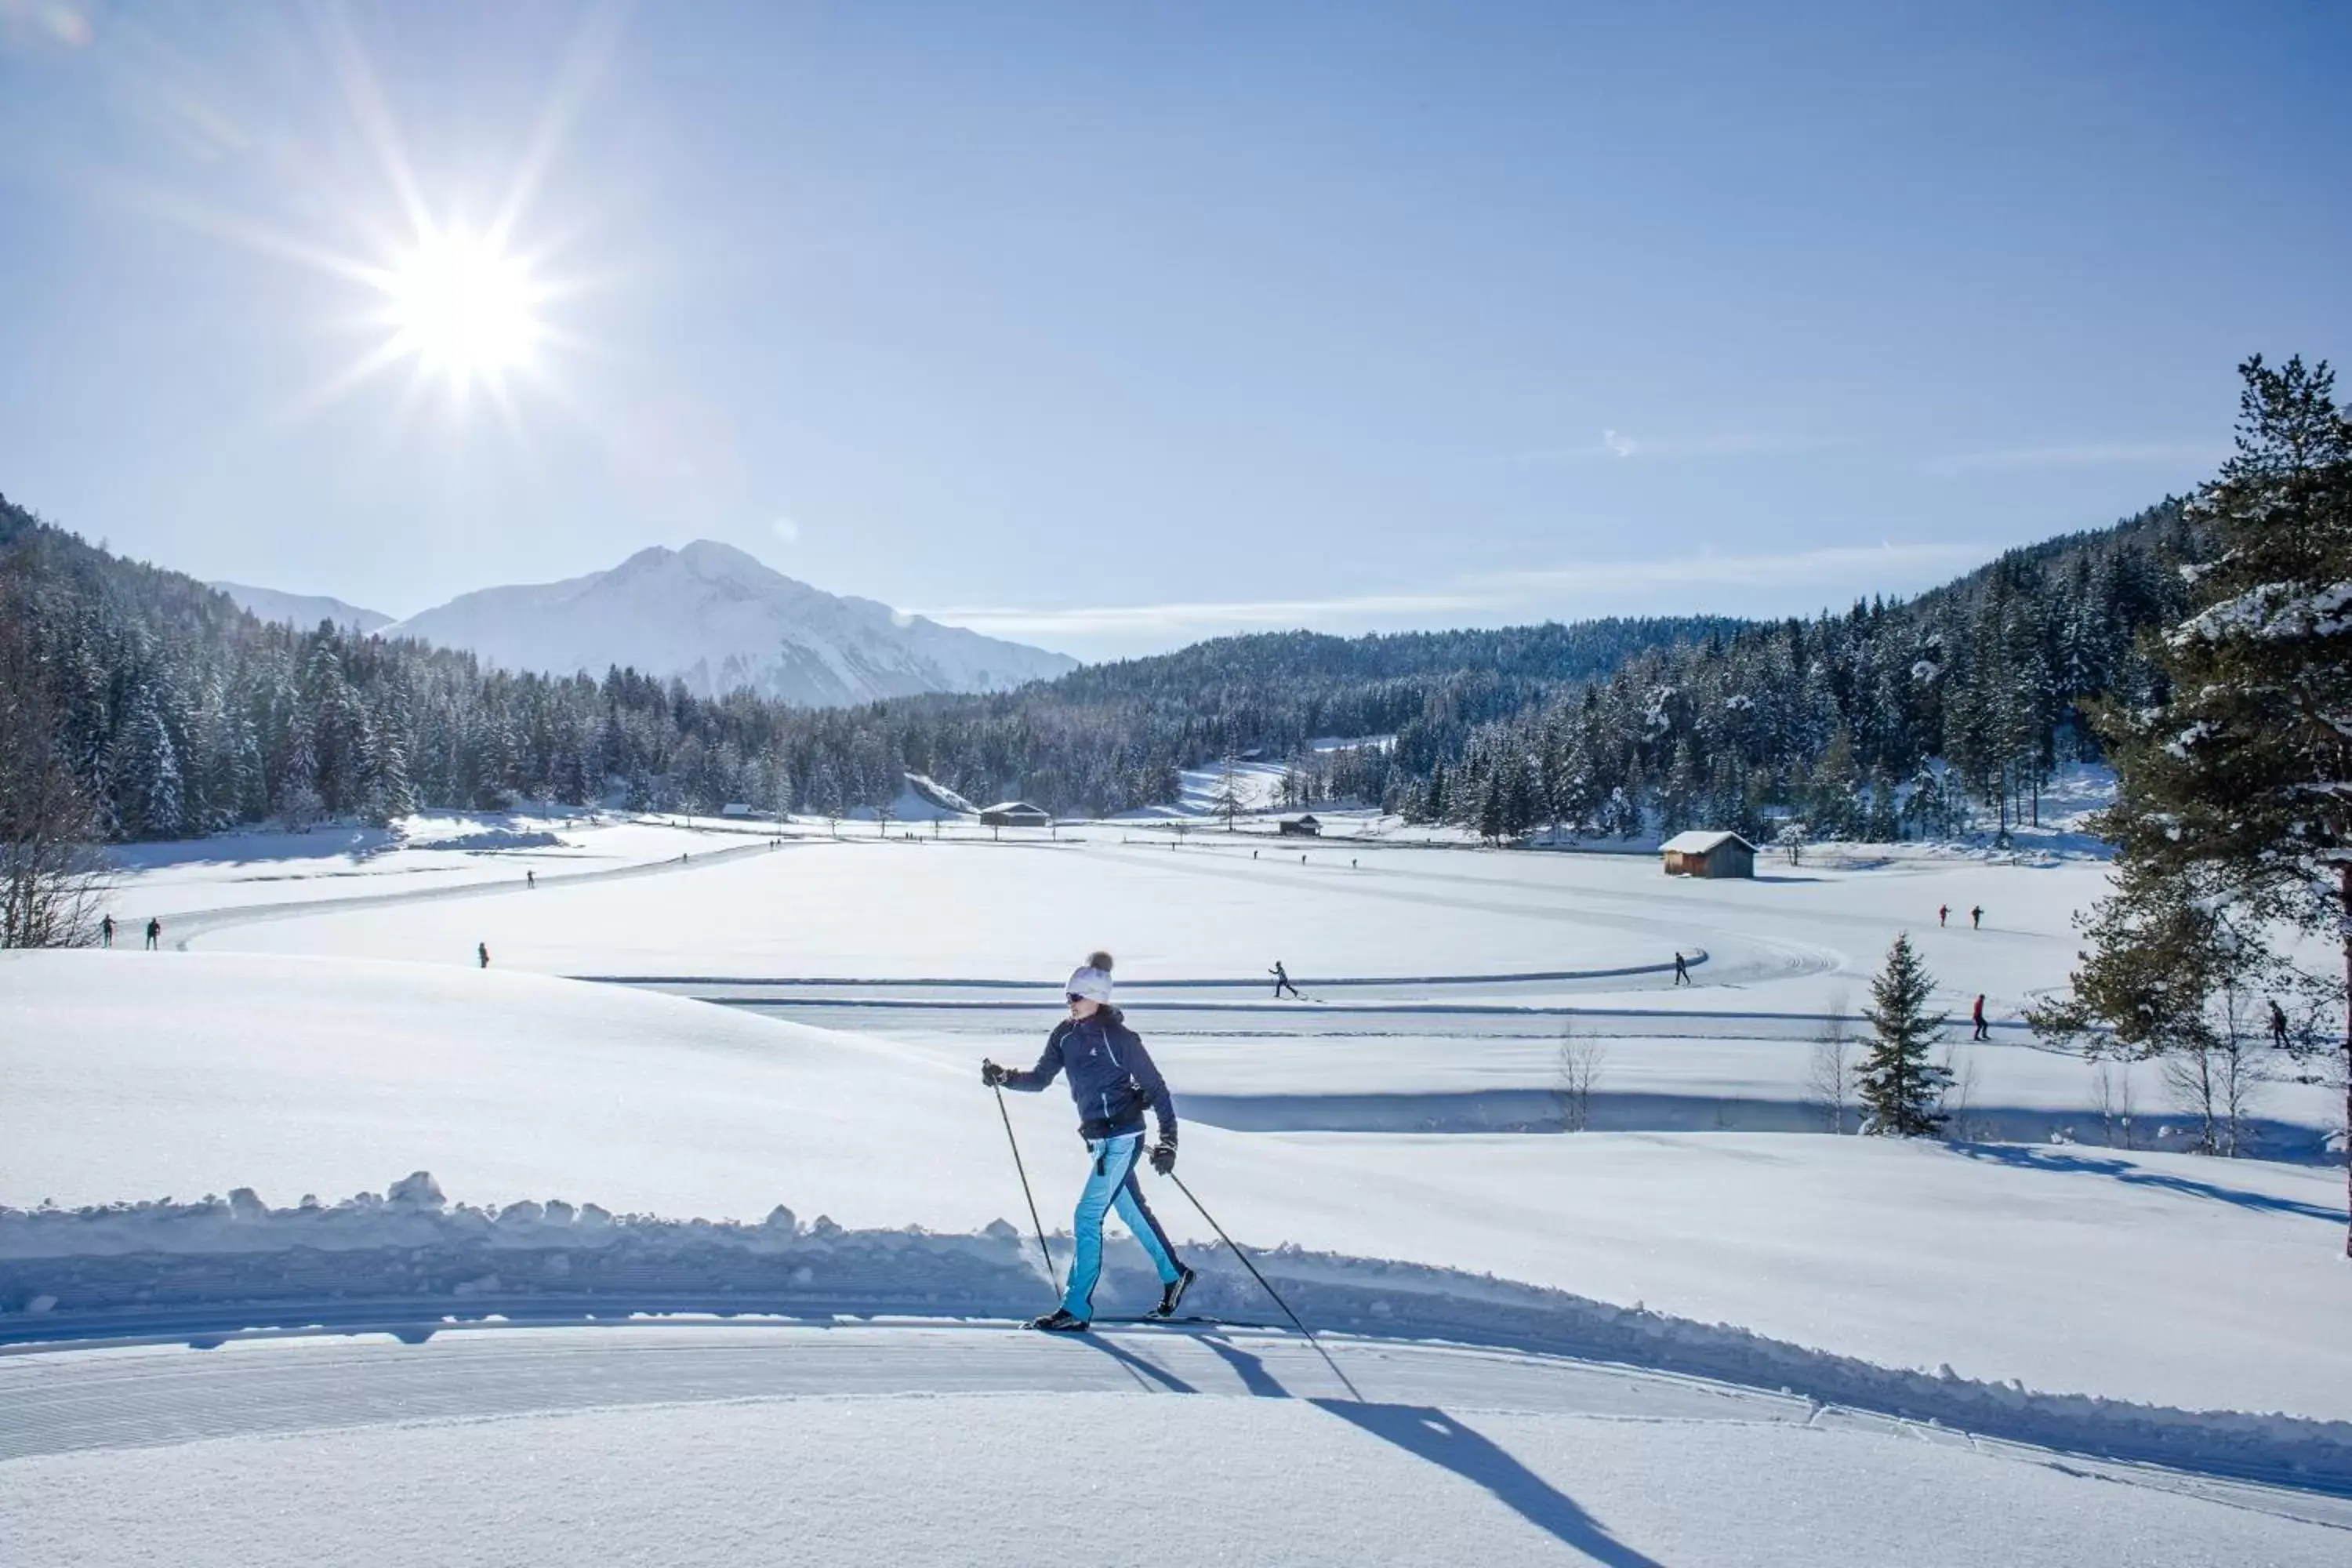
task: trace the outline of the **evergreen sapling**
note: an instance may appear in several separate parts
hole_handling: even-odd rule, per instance
[[[1932,1136],[1940,1131],[1946,1119],[1940,1108],[1943,1093],[1952,1079],[1950,1070],[1930,1060],[1930,1048],[1940,1040],[1946,1014],[1928,1015],[1927,1005],[1935,984],[1909,942],[1907,933],[1901,933],[1890,948],[1885,968],[1872,983],[1872,1004],[1863,1010],[1874,1034],[1854,1075],[1855,1096],[1866,1110],[1864,1131],[1887,1136]]]

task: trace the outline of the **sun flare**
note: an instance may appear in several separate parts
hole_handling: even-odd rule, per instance
[[[483,242],[455,235],[433,237],[388,274],[384,283],[394,335],[387,349],[394,357],[414,359],[424,372],[444,375],[459,389],[476,379],[495,379],[526,365],[545,333],[536,312],[541,295],[522,264]]]

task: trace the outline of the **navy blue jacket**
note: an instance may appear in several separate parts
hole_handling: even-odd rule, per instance
[[[1178,1133],[1171,1091],[1138,1035],[1127,1026],[1118,1010],[1104,1006],[1085,1020],[1064,1019],[1052,1032],[1034,1069],[1007,1071],[1003,1082],[1008,1089],[1040,1092],[1066,1070],[1070,1092],[1081,1119],[1081,1135],[1091,1140],[1142,1132],[1147,1104],[1156,1113],[1161,1142],[1174,1144]]]

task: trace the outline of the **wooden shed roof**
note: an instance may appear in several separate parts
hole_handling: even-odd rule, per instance
[[[1661,853],[1706,854],[1728,842],[1737,842],[1753,853],[1757,847],[1735,832],[1722,831],[1690,830],[1677,835],[1660,845]]]

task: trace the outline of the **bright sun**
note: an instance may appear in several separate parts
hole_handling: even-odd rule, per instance
[[[443,235],[428,241],[384,279],[395,335],[385,350],[394,357],[415,359],[425,373],[445,375],[458,391],[476,379],[497,382],[509,371],[524,368],[544,334],[536,311],[541,296],[522,265],[490,246],[458,235]]]

